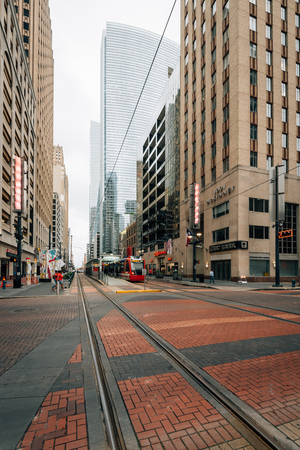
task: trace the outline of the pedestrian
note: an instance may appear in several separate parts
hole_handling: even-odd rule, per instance
[[[57,277],[57,281],[59,282],[62,289],[63,290],[64,290],[63,281],[63,276],[61,272],[62,271],[59,271]]]
[[[55,273],[53,277],[54,283],[53,287],[52,285],[52,290],[56,290],[57,280],[58,271],[56,270],[55,269]]]
[[[149,273],[150,277],[152,274],[152,269],[150,268]]]
[[[213,284],[215,284],[214,276],[214,272],[211,268],[210,275],[210,285],[213,281]]]

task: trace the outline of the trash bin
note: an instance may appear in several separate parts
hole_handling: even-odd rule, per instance
[[[14,278],[13,281],[13,288],[20,288],[21,286],[21,278]]]
[[[200,283],[204,283],[204,274],[200,274],[198,275],[199,281]]]

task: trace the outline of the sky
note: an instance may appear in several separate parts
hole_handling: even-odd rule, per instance
[[[106,22],[116,22],[134,26],[154,32],[160,35],[162,34],[175,1],[171,0],[116,0],[112,1],[102,0],[49,0],[52,31],[52,39],[54,62],[54,145],[59,145],[63,147],[64,159],[69,182],[69,227],[71,231],[74,262],[77,268],[82,265],[88,241],[89,225],[89,179],[90,121],[100,121],[100,54],[102,33],[106,26]],[[177,0],[165,36],[178,43],[180,42],[180,0]]]

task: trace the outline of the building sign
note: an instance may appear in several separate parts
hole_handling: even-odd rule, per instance
[[[158,251],[154,253],[154,256],[157,257],[162,255],[166,255],[167,253],[167,251]]]
[[[17,252],[18,251],[14,250],[8,248],[6,252],[6,256],[9,257],[15,257],[17,256]]]
[[[15,156],[14,161],[14,180],[13,184],[14,198],[14,211],[19,212],[23,211],[22,210],[22,160],[19,156]]]
[[[226,188],[226,186],[225,184],[214,190],[214,197],[210,198],[212,199],[207,199],[207,204],[209,204],[219,199],[220,198],[225,197],[235,191],[235,186],[233,186]]]
[[[209,251],[210,253],[226,251],[231,250],[239,249],[243,249],[247,250],[248,248],[248,241],[236,241],[227,243],[221,244],[217,244],[209,246]]]
[[[200,187],[199,183],[195,183],[194,186],[194,228],[200,229]]]

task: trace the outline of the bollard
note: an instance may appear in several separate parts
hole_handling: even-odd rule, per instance
[[[292,287],[295,287],[296,285],[295,279],[293,279],[292,282]]]

